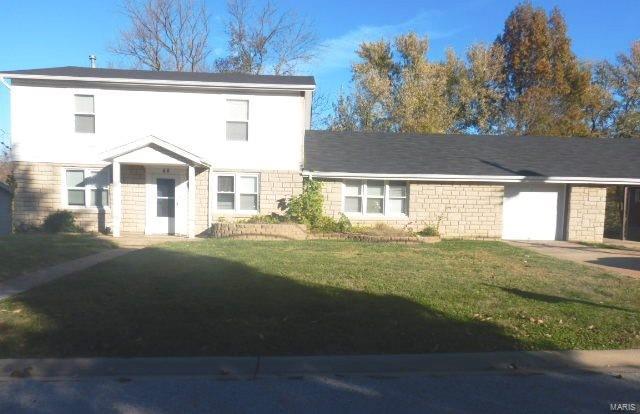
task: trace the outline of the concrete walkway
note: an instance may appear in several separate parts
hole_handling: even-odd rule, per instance
[[[59,278],[88,268],[100,263],[110,260],[123,255],[135,249],[129,248],[119,248],[105,251],[69,261],[56,265],[12,278],[0,284],[0,301],[14,295]]]
[[[108,261],[133,251],[159,244],[170,242],[197,242],[204,239],[189,239],[181,237],[169,236],[160,236],[128,235],[119,238],[115,238],[108,236],[97,236],[100,238],[116,243],[120,248],[105,251],[58,264],[53,266],[10,278],[7,281],[0,283],[0,300],[2,300],[35,287],[73,273],[81,271],[103,262]]]
[[[538,253],[595,267],[614,273],[640,279],[640,251],[617,249],[609,249],[587,246],[575,243],[560,241],[510,241],[509,244],[519,247],[530,249]]]

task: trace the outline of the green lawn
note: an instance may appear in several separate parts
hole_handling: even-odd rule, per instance
[[[25,293],[0,303],[0,357],[31,356],[133,356],[341,354],[364,353],[407,353],[528,349],[571,349],[631,348],[640,346],[640,281],[604,273],[598,270],[542,256],[498,242],[446,241],[431,245],[398,245],[341,241],[263,242],[224,240],[209,240],[197,243],[175,243],[141,250]]]
[[[23,273],[35,270],[69,260],[92,254],[107,249],[115,247],[113,243],[104,239],[100,239],[88,234],[38,234],[18,234],[0,237],[0,282]]]

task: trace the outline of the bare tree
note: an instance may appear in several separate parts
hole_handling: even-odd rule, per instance
[[[206,61],[210,53],[209,41],[210,27],[209,22],[210,18],[203,0],[124,0],[123,6],[125,15],[130,19],[130,27],[120,33],[120,38],[116,46],[111,48],[114,53],[132,59],[134,66],[152,69],[152,70],[201,71],[206,68]]]
[[[8,134],[4,130],[0,129],[0,182],[6,183],[12,186],[13,184],[13,176],[12,174],[13,170],[12,165],[11,148],[8,143]]]
[[[286,75],[294,73],[300,64],[309,62],[313,58],[317,39],[308,20],[299,16],[290,10],[282,12],[269,1],[260,9],[254,9],[250,0],[228,0],[228,7],[229,18],[226,29],[229,37],[228,44],[230,56],[216,60],[216,66],[219,71],[258,74],[270,72],[279,75]]]

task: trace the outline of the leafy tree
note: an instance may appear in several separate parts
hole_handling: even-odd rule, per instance
[[[505,114],[507,127],[516,134],[534,135],[586,136],[591,134],[587,115],[585,111],[588,102],[594,99],[589,71],[581,65],[571,49],[571,42],[567,34],[566,22],[556,7],[548,18],[544,9],[533,7],[529,2],[518,5],[506,20],[504,30],[495,43],[504,49],[504,86],[507,100]]]
[[[629,54],[620,54],[617,58],[617,65],[609,65],[612,79],[613,93],[617,97],[618,105],[615,114],[615,135],[622,137],[631,137],[640,138],[640,40],[634,42],[631,46]]]

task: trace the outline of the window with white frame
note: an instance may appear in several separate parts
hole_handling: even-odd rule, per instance
[[[407,184],[403,182],[369,180],[367,181],[345,181],[343,189],[343,209],[345,213],[369,215],[379,215],[398,216],[407,214]]]
[[[95,133],[95,114],[94,95],[75,95],[75,132],[80,133]]]
[[[65,171],[65,180],[67,205],[71,207],[105,207],[109,205],[109,192],[108,188],[110,180],[109,174],[107,170],[80,169],[70,168]]]
[[[250,212],[254,213],[258,211],[258,199],[259,195],[258,184],[258,174],[240,174],[221,174],[217,176],[217,198],[216,202],[217,210],[233,212]]]
[[[241,100],[231,99],[227,101],[226,139],[229,141],[248,141],[249,108],[249,100]]]

